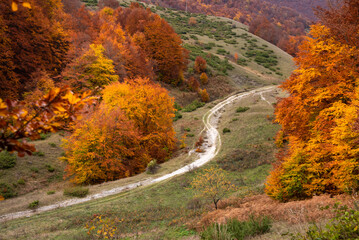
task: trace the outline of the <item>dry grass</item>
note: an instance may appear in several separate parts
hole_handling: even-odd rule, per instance
[[[224,223],[229,219],[235,218],[241,220],[247,220],[250,215],[252,214],[256,216],[268,216],[276,222],[284,222],[292,224],[306,223],[326,219],[333,217],[333,213],[329,210],[321,210],[321,207],[331,206],[338,202],[348,206],[352,207],[352,200],[351,196],[345,195],[340,195],[333,197],[329,195],[314,196],[312,199],[282,203],[272,199],[263,193],[262,195],[256,195],[243,198],[234,198],[223,200],[219,205],[220,209],[207,213],[209,214],[204,215],[200,222],[198,227],[206,226],[214,222]]]

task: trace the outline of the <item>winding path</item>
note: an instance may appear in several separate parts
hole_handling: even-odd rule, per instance
[[[205,132],[208,141],[202,146],[204,152],[199,154],[199,158],[190,164],[170,173],[157,178],[152,178],[108,190],[79,199],[71,199],[46,206],[41,207],[35,210],[29,210],[11,213],[0,216],[0,222],[23,217],[28,217],[43,212],[63,207],[65,207],[105,197],[127,191],[141,186],[145,186],[160,182],[189,171],[194,168],[200,167],[214,158],[218,153],[221,147],[221,140],[220,135],[217,129],[218,121],[221,114],[221,110],[227,105],[233,102],[251,95],[255,95],[259,94],[262,100],[263,100],[270,104],[263,96],[263,93],[273,90],[275,86],[261,88],[246,92],[238,93],[231,96],[222,101],[209,110],[203,117],[203,122],[205,126],[201,133]]]

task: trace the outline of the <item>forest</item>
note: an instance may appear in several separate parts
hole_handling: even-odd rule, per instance
[[[250,32],[276,45],[285,51],[294,56],[298,50],[299,45],[305,36],[310,24],[316,20],[315,12],[318,7],[326,7],[326,1],[284,1],[270,0],[262,1],[258,0],[252,1],[247,1],[243,0],[237,1],[227,1],[195,0],[183,1],[161,0],[145,0],[142,2],[149,2],[166,7],[169,7],[199,13],[204,13],[212,15],[227,17],[248,25]]]
[[[327,5],[323,2],[268,0],[264,1],[198,0],[179,1],[159,0],[129,1],[105,0],[95,1],[65,0],[7,0],[0,3],[0,239],[36,238],[85,239],[218,239],[359,239],[359,163],[358,159],[359,119],[359,40],[359,0],[340,0]],[[31,157],[43,158],[44,164],[35,166]],[[21,168],[28,169],[29,175],[12,171]],[[8,175],[12,170],[11,181],[2,182]],[[44,214],[42,209],[51,206],[52,210]],[[17,220],[15,214],[29,218]],[[288,64],[293,58],[295,70]],[[41,174],[51,176],[40,180]]]

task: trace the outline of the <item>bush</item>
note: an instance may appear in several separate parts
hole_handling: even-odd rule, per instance
[[[359,213],[357,204],[355,209],[350,209],[346,206],[340,206],[339,204],[335,204],[333,208],[334,209],[335,217],[331,219],[329,223],[323,228],[319,227],[315,224],[311,226],[304,236],[300,234],[293,236],[292,234],[293,239],[313,239],[328,240],[351,239],[359,239]],[[329,209],[328,205],[325,209]]]
[[[174,122],[182,118],[183,117],[181,113],[178,111],[175,112],[175,117],[173,119]]]
[[[17,195],[13,188],[7,184],[5,183],[0,183],[0,196],[4,197],[6,199],[13,197],[15,197]]]
[[[78,187],[74,187],[66,188],[64,191],[64,195],[67,196],[77,197],[81,198],[86,196],[89,192],[89,188],[88,188],[77,186]]]
[[[26,182],[25,181],[23,178],[20,179],[16,182],[20,185],[25,185]]]
[[[55,147],[54,148],[58,146],[54,143],[49,143],[50,148],[51,147]]]
[[[55,170],[55,168],[50,165],[47,164],[46,167],[49,172],[54,172]]]
[[[34,156],[39,156],[41,157],[45,156],[45,153],[40,151],[36,152],[33,153]]]
[[[30,170],[35,173],[38,173],[39,171],[39,169],[35,167],[31,167]]]
[[[39,200],[38,200],[31,202],[28,206],[28,208],[33,209],[37,208],[39,205]]]
[[[223,129],[223,134],[231,132],[230,129],[226,128]]]
[[[50,137],[51,135],[51,133],[40,133],[40,140],[44,140]]]
[[[238,107],[236,110],[237,113],[244,112],[245,112],[251,108],[248,107]]]
[[[249,236],[254,236],[263,234],[269,232],[271,225],[271,221],[268,217],[258,218],[253,217],[255,216],[250,216],[250,220],[242,222],[236,219],[229,220],[226,224],[216,224],[218,223],[213,224],[201,233],[201,239],[235,239],[240,240],[244,239]]]
[[[14,154],[7,152],[9,151],[3,150],[4,151],[0,152],[0,169],[8,169],[14,167],[16,164],[16,156]]]
[[[50,191],[49,192],[48,190],[47,195],[52,195],[56,193],[56,191],[52,190]]]
[[[190,112],[194,111],[199,108],[204,106],[206,104],[202,102],[197,101],[199,100],[194,100],[192,103],[183,108],[183,112]]]
[[[149,162],[146,169],[146,173],[149,174],[154,174],[158,168],[158,165],[156,160],[153,160]]]

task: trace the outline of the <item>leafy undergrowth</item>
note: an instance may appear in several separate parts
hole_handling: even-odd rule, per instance
[[[224,224],[215,223],[206,228],[201,234],[201,238],[205,240],[234,240],[234,239],[238,240],[242,240],[249,236],[261,235],[270,231],[271,227],[271,220],[267,217],[255,217],[251,215],[248,221],[240,221],[236,219],[232,219],[228,221]]]

